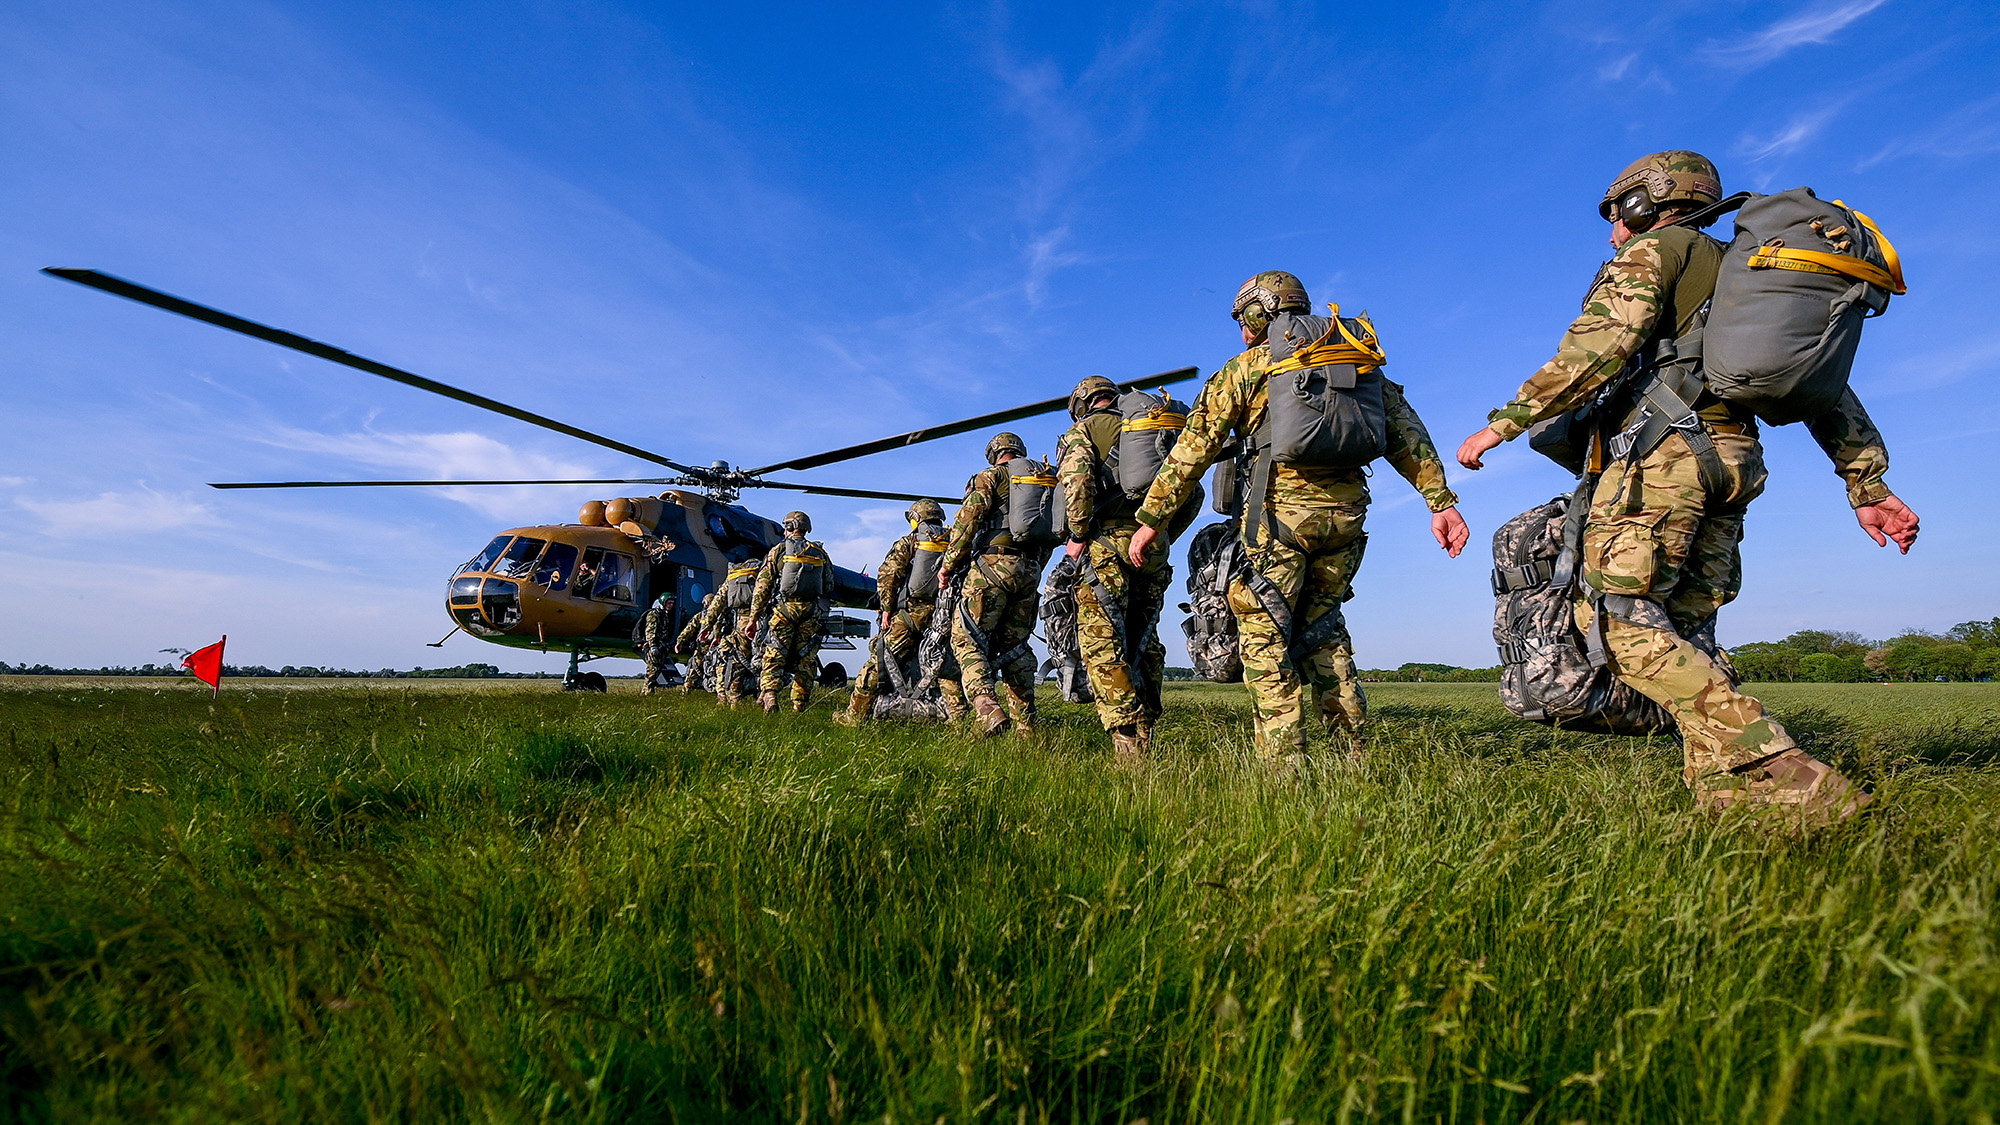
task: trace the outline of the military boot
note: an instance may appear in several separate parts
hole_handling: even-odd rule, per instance
[[[1740,805],[1793,813],[1807,826],[1827,825],[1853,817],[1873,802],[1873,796],[1830,766],[1814,758],[1801,749],[1793,747],[1704,784],[1697,795],[1698,806],[1718,810]]]
[[[1137,770],[1144,766],[1148,748],[1146,739],[1141,733],[1142,728],[1134,723],[1112,728],[1110,733],[1113,745],[1114,762],[1120,769]]]
[[[1034,738],[1037,717],[1036,698],[1032,687],[1024,691],[1008,683],[1004,688],[1007,696],[1007,708],[1013,718],[1016,738],[1027,740]]]
[[[981,728],[982,737],[993,737],[1005,733],[1011,724],[1007,713],[1003,710],[995,696],[989,692],[971,696],[971,708]]]
[[[779,700],[776,691],[765,691],[760,694],[759,703],[765,713],[776,713],[779,707]]]

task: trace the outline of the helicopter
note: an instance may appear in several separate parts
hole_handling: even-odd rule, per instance
[[[605,677],[580,665],[608,657],[639,658],[633,630],[648,607],[663,594],[675,595],[675,634],[734,570],[760,558],[783,537],[781,525],[736,503],[745,490],[761,488],[852,498],[959,503],[961,497],[812,485],[768,478],[770,473],[810,469],[1065,409],[1069,398],[1062,396],[753,468],[736,467],[721,459],[700,467],[278,329],[95,270],[49,267],[43,273],[451,399],[665,467],[676,475],[593,479],[213,482],[216,489],[439,487],[550,485],[664,485],[655,496],[624,496],[584,503],[575,523],[516,527],[501,531],[447,579],[445,608],[454,626],[437,647],[461,630],[481,640],[516,648],[568,651],[564,690],[606,691]],[[830,602],[846,608],[876,609],[876,581],[862,573],[835,565]],[[848,650],[870,635],[871,620],[830,613],[822,620],[821,646]],[[1121,391],[1161,387],[1197,377],[1192,365],[1118,384]],[[819,670],[823,686],[843,687],[848,677],[840,663],[826,663]]]

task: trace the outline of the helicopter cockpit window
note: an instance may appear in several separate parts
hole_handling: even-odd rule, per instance
[[[487,571],[500,557],[513,536],[504,534],[494,538],[479,554],[460,567],[458,573]]]
[[[631,556],[607,551],[603,556],[594,590],[594,596],[599,599],[629,602],[633,599],[633,564]]]
[[[516,538],[493,570],[497,573],[516,578],[526,577],[532,569],[545,544],[544,540],[524,536]]]
[[[552,591],[563,591],[576,570],[577,550],[574,545],[552,541],[543,553],[532,578],[533,582]]]

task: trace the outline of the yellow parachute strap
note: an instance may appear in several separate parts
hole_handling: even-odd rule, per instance
[[[1868,216],[1848,208],[1876,239],[1890,268],[1885,269],[1859,257],[1772,245],[1759,246],[1746,263],[1753,269],[1770,268],[1848,277],[1865,282],[1899,295],[1908,292],[1901,271],[1900,260],[1893,247]],[[1844,203],[1836,199],[1835,205],[1845,207]]]
[[[1360,320],[1361,333],[1358,337],[1350,333],[1340,316],[1338,303],[1328,303],[1332,324],[1327,333],[1306,348],[1267,369],[1267,374],[1278,374],[1326,365],[1352,364],[1362,371],[1373,370],[1387,361],[1371,325],[1365,317]],[[1333,340],[1337,333],[1341,340]]]
[[[1184,430],[1187,416],[1185,412],[1172,409],[1170,404],[1150,408],[1148,413],[1141,417],[1122,421],[1122,430],[1126,432],[1177,431]]]
[[[919,539],[914,542],[915,549],[935,553],[943,553],[947,548],[948,541],[944,539],[930,540]]]
[[[731,580],[756,574],[761,567],[754,565],[740,565],[730,569],[727,573],[726,579]]]
[[[789,563],[796,563],[804,565],[822,566],[829,564],[830,560],[822,559],[812,555],[804,554],[786,556],[784,562]]]
[[[1024,475],[1010,478],[1012,483],[1035,486],[1052,487],[1058,485],[1058,477],[1052,474],[1035,474],[1033,475]]]

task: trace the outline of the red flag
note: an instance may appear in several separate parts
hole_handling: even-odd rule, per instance
[[[224,646],[226,642],[226,634],[218,642],[188,654],[180,666],[189,671],[200,681],[211,685],[219,696],[219,685],[222,674]]]

